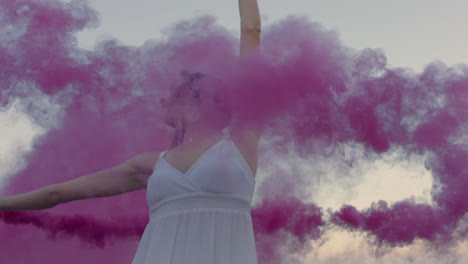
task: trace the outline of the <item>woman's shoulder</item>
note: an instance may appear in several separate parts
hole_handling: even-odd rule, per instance
[[[258,145],[261,137],[264,130],[264,126],[259,122],[250,122],[242,120],[236,116],[231,121],[227,128],[233,140],[237,141],[243,145],[259,146]]]
[[[230,133],[232,142],[235,144],[239,152],[250,168],[255,177],[257,165],[258,146],[263,130],[263,126],[257,124],[249,123],[244,123],[243,125],[239,125],[239,123],[232,122],[229,128]]]

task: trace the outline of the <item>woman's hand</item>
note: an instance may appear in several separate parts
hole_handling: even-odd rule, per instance
[[[259,30],[261,27],[261,22],[258,4],[256,0],[239,0],[239,9],[241,20],[241,29],[244,30]]]
[[[239,0],[239,9],[241,20],[241,26],[240,55],[243,55],[255,49],[259,46],[261,40],[260,36],[261,32],[261,22],[259,10],[257,0]]]

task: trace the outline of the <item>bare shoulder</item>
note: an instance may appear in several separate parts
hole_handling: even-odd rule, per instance
[[[153,170],[154,167],[159,158],[160,151],[150,151],[148,152],[144,152],[133,157],[127,160],[125,163],[130,166],[145,174],[149,175],[152,174]]]
[[[254,147],[258,146],[259,141],[263,132],[263,127],[260,123],[254,122],[249,122],[240,120],[237,116],[234,116],[230,124],[229,125],[229,129],[233,138],[243,145],[250,145]]]
[[[239,151],[251,169],[255,177],[256,174],[258,153],[258,147],[259,143],[263,130],[263,126],[257,123],[242,122],[238,119],[233,119],[228,127],[231,132],[232,139],[236,146]]]

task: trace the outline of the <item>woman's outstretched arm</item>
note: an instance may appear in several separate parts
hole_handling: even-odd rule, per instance
[[[258,5],[257,0],[239,0],[239,9],[241,21],[241,36],[240,51],[240,55],[243,55],[255,49],[259,46],[261,39],[261,21],[259,9]]]
[[[26,193],[12,196],[0,197],[0,211],[13,210],[39,210],[51,208],[57,205],[77,200],[100,197],[113,196],[146,188],[147,181],[152,172],[153,167],[159,156],[159,152],[145,152],[130,159],[116,166],[90,174],[65,182],[51,185]]]
[[[0,211],[15,210],[38,210],[47,209],[53,207],[55,198],[54,185],[51,185],[26,193],[12,196],[0,197]]]

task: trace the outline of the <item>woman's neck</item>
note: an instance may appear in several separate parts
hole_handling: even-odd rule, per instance
[[[200,124],[194,124],[184,127],[178,127],[175,129],[175,133],[172,141],[171,148],[180,145],[187,145],[196,144],[206,139],[214,136],[219,134],[220,130],[219,128],[210,127],[206,125]]]

